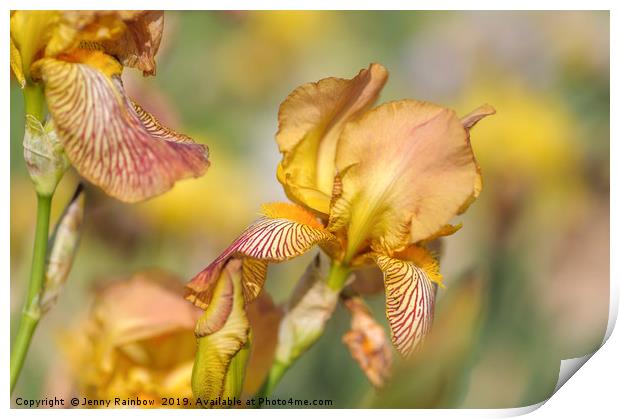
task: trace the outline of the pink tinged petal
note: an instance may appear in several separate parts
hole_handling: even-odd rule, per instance
[[[476,167],[466,131],[453,111],[425,102],[402,100],[381,105],[346,126],[341,136],[337,153],[337,166],[342,174],[342,196],[334,204],[330,218],[330,228],[334,230],[348,225],[349,246],[347,257],[353,256],[365,240],[369,240],[373,248],[389,252],[401,249],[409,243],[414,243],[429,237],[448,222],[473,192],[476,175]]]
[[[417,266],[412,262],[396,259],[383,255],[377,255],[375,259],[377,264],[384,274],[384,278],[386,294],[386,313],[391,329],[392,341],[397,350],[406,358],[417,348],[429,331],[433,320],[435,297],[435,287],[428,274],[421,268]]]
[[[470,130],[478,122],[485,117],[495,114],[496,110],[492,106],[488,104],[484,104],[478,108],[461,118],[461,122],[465,129]]]
[[[199,307],[206,308],[211,300],[213,289],[223,265],[232,257],[243,259],[242,274],[243,293],[247,304],[259,294],[265,280],[268,263],[282,262],[291,259],[304,253],[317,244],[335,240],[334,236],[317,222],[313,224],[288,218],[279,218],[263,217],[252,224],[216,259],[187,284],[187,299]],[[307,214],[303,209],[292,204],[286,204],[298,211],[302,211]]]
[[[110,77],[90,65],[66,62],[53,59],[44,59],[39,62],[41,77],[44,83],[47,102],[67,155],[80,174],[86,179],[102,188],[107,194],[126,202],[137,202],[156,196],[170,189],[176,181],[186,178],[203,176],[209,166],[207,147],[193,142],[189,137],[178,134],[164,127],[153,117],[126,97],[120,77],[114,76]]]

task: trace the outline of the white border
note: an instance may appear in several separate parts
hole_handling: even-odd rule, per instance
[[[606,335],[607,342],[577,374],[576,378],[568,381],[553,397],[531,416],[539,418],[561,417],[614,417],[618,411],[617,375],[620,370],[618,357],[620,341],[616,334],[612,335],[618,312],[618,265],[614,257],[618,252],[618,224],[616,218],[611,217],[611,254],[610,319]],[[381,10],[388,9],[447,10],[549,10],[554,8],[554,2],[536,0],[506,1],[469,1],[466,8],[462,1],[423,1],[409,2],[388,0],[376,1],[362,0],[354,1],[319,0],[309,4],[278,0],[256,2],[237,0],[231,0],[217,4],[186,0],[174,0],[175,9],[190,10],[204,8],[219,10],[293,9],[336,10],[352,9]],[[3,221],[0,226],[1,243],[0,254],[4,290],[3,297],[4,309],[0,311],[4,327],[1,346],[5,349],[1,376],[9,377],[9,362],[10,294],[9,290],[10,266],[10,249],[9,242],[10,214],[9,205],[3,205],[0,209]],[[619,74],[618,57],[618,11],[613,2],[596,0],[584,1],[565,0],[559,4],[566,10],[611,10],[611,103],[610,114],[618,117],[618,85],[614,77]],[[389,410],[390,417],[472,417],[476,418],[516,416],[536,410],[537,405],[519,409],[423,410]],[[0,196],[10,199],[10,144],[8,140],[9,126],[9,67],[6,61],[1,75],[0,91],[5,111],[0,112],[0,126],[4,128],[3,151],[0,155],[0,168],[2,175]],[[167,9],[172,4],[168,1],[152,0],[109,0],[103,3],[71,0],[54,1],[53,7],[60,9],[100,8],[109,9]],[[4,37],[0,47],[0,56],[9,57],[8,35],[9,29],[8,10],[13,9],[46,9],[52,6],[50,1],[4,1],[5,13],[1,23]],[[611,214],[618,214],[618,171],[613,163],[618,164],[618,121],[612,117],[611,122],[611,163]],[[214,416],[245,415],[247,411],[184,411],[159,410],[155,411],[131,411],[131,417],[147,415],[161,417],[179,414],[204,418],[206,414]],[[373,410],[298,410],[293,413],[300,417],[314,417],[318,414],[332,416],[347,414],[365,417],[377,415]],[[85,413],[68,410],[24,410],[10,410],[10,415],[17,417],[29,417],[40,414],[53,416],[80,415]],[[259,417],[289,417],[292,413],[289,409],[251,411],[248,415]],[[8,395],[2,398],[5,409],[9,409],[9,380],[5,377],[0,388],[0,394]],[[95,410],[87,414],[101,417],[116,414],[117,411]],[[120,415],[125,416],[127,411],[122,411]]]

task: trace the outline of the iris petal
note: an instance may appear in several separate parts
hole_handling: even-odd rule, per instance
[[[212,299],[213,289],[223,265],[232,257],[243,258],[242,276],[243,280],[243,291],[247,303],[253,300],[261,290],[265,279],[267,268],[267,263],[287,261],[306,252],[313,246],[320,243],[335,240],[332,234],[323,227],[312,215],[297,205],[286,203],[269,204],[263,211],[265,216],[253,223],[214,261],[190,281],[187,286],[188,292],[187,299],[202,308],[206,308]]]
[[[435,288],[428,272],[411,261],[393,258],[383,255],[377,255],[375,259],[377,264],[384,274],[384,280],[386,292],[386,314],[390,325],[393,344],[400,353],[407,358],[421,342],[430,329],[434,314]]]
[[[189,137],[177,134],[161,125],[155,118],[132,103],[125,93],[120,77],[116,72],[119,67],[112,58],[96,50],[78,58],[87,59],[89,63],[64,61],[48,58],[36,62],[37,70],[44,83],[47,103],[68,158],[83,177],[102,188],[108,194],[122,201],[131,202],[141,201],[168,191],[180,179],[202,176],[209,166],[207,147],[193,142]],[[98,67],[94,67],[91,63],[97,63]]]
[[[279,128],[275,138],[284,157],[278,168],[278,179],[283,185],[288,197],[292,200],[322,214],[328,214],[333,180],[335,173],[335,156],[338,139],[344,125],[367,109],[374,103],[387,79],[387,70],[379,64],[371,64],[369,68],[362,70],[354,79],[327,78],[314,83],[307,83],[295,89],[280,106],[279,117]]]
[[[335,202],[330,215],[330,225],[333,230],[347,226],[349,243],[345,259],[351,258],[364,242],[368,240],[373,248],[389,253],[403,249],[407,244],[417,242],[430,236],[448,223],[467,199],[473,194],[477,171],[475,162],[466,131],[453,111],[429,103],[410,100],[402,100],[381,105],[345,127],[338,144],[337,157],[337,168],[342,174],[342,196]]]

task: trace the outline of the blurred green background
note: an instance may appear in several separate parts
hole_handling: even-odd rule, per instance
[[[297,85],[329,76],[349,78],[373,61],[387,66],[391,77],[379,101],[406,98],[422,99],[452,107],[462,116],[487,101],[498,111],[472,131],[472,143],[483,171],[484,189],[480,198],[461,219],[465,227],[443,243],[442,268],[447,288],[439,291],[436,325],[426,347],[406,368],[399,368],[392,385],[377,395],[340,340],[350,323],[349,314],[339,308],[320,341],[285,376],[274,396],[333,399],[335,407],[516,407],[536,403],[550,396],[556,383],[561,359],[583,356],[599,347],[607,324],[609,289],[609,13],[601,12],[392,12],[167,12],[156,77],[143,79],[138,71],[126,70],[123,78],[132,97],[167,124],[209,145],[212,165],[205,178],[180,182],[171,192],[143,204],[125,205],[107,197],[93,186],[88,187],[85,231],[69,281],[55,308],[40,322],[16,394],[33,397],[53,389],[53,368],[62,358],[56,337],[88,309],[94,289],[112,278],[150,267],[164,268],[187,280],[205,266],[254,219],[261,203],[286,199],[274,173],[280,157],[274,139],[279,104]],[[11,309],[14,333],[29,271],[34,230],[35,196],[22,159],[23,101],[18,86],[11,81]],[[267,286],[277,302],[284,302],[312,255],[270,268]],[[55,197],[52,218],[57,218],[79,181],[75,172],[67,173]],[[376,318],[385,324],[383,294],[368,298]]]

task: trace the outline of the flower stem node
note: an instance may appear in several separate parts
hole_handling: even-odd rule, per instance
[[[34,115],[26,114],[25,132],[23,142],[25,160],[30,177],[34,184],[37,193],[46,196],[51,196],[54,192],[60,180],[69,166],[69,161],[65,155],[63,147],[59,140],[54,128],[53,122],[49,120],[43,125]]]

